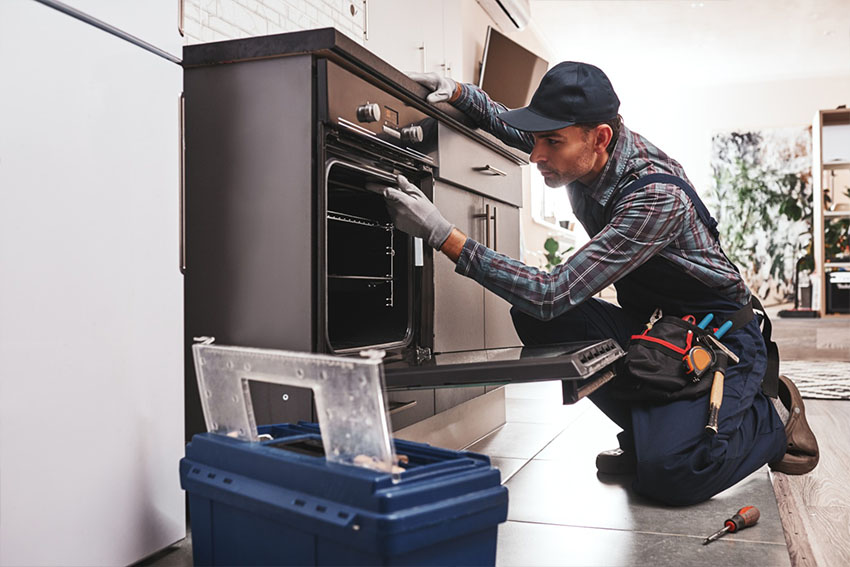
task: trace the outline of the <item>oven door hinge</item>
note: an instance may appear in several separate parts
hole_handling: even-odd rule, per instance
[[[431,359],[432,355],[431,349],[428,347],[420,347],[416,346],[415,349],[415,353],[417,364]]]

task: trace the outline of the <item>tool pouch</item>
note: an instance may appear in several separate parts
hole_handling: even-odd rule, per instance
[[[703,337],[709,333],[698,327],[691,315],[682,318],[666,316],[651,321],[643,333],[632,336],[622,368],[614,382],[612,394],[621,399],[651,402],[666,402],[682,399],[696,398],[707,393],[711,386],[711,372],[704,373],[701,378],[687,372],[687,367],[684,360],[691,348],[699,344],[706,344]]]

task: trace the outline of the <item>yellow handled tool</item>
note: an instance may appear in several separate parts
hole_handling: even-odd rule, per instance
[[[718,433],[718,422],[719,410],[722,402],[725,374],[727,363],[727,356],[723,351],[716,353],[716,360],[715,371],[710,396],[710,402],[708,423],[705,430],[712,434]]]

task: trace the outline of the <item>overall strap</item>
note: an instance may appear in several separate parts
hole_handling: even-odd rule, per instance
[[[656,183],[666,183],[675,185],[681,188],[691,200],[700,219],[709,230],[715,240],[719,240],[719,233],[717,227],[718,223],[710,214],[696,192],[686,181],[675,175],[663,173],[655,173],[637,179],[625,187],[613,198],[609,202],[609,206],[613,206],[614,202],[648,185]],[[606,209],[606,220],[608,217],[608,212]]]
[[[762,382],[762,390],[766,396],[774,397],[778,395],[779,355],[777,345],[772,339],[772,325],[760,302],[755,296],[751,296],[752,301],[732,316],[734,329],[740,328],[752,319],[754,307],[761,317],[762,334],[767,348],[767,370]],[[655,173],[636,179],[612,197],[605,209],[605,219],[609,220],[611,211],[615,203],[624,197],[648,185],[655,183],[666,183],[676,185],[684,191],[692,202],[701,221],[709,230],[715,240],[719,241],[718,223],[710,214],[694,189],[684,180],[677,176],[663,173]],[[737,267],[720,249],[724,256],[737,271]]]

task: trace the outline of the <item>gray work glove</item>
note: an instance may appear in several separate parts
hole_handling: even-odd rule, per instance
[[[424,195],[420,189],[411,183],[402,175],[397,176],[398,188],[368,184],[368,189],[382,193],[386,200],[388,210],[397,229],[416,237],[421,238],[434,249],[439,250],[450,234],[454,227],[442,215],[433,203]]]
[[[426,98],[427,102],[434,104],[440,102],[448,101],[455,91],[457,86],[455,81],[449,78],[434,72],[426,73],[408,73],[408,77],[420,84],[431,90],[431,92]]]

